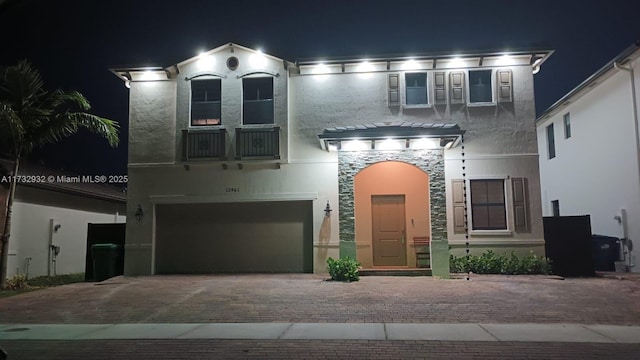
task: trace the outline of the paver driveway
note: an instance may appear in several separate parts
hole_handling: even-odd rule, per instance
[[[427,277],[363,277],[356,283],[325,282],[326,276],[302,274],[273,275],[229,275],[118,277],[99,283],[79,283],[0,299],[0,323],[166,323],[229,322],[378,322],[401,323],[413,322],[430,323],[563,323],[640,325],[640,276],[627,275],[622,278],[590,278],[562,279],[546,276],[473,276],[471,280],[439,280]]]

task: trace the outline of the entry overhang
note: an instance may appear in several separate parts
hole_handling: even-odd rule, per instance
[[[464,133],[457,124],[444,124],[413,122],[381,122],[377,123],[326,128],[318,137],[322,149],[328,151],[351,150],[389,150],[437,148],[449,148],[457,145]],[[343,145],[349,142],[361,142],[361,146],[357,148],[348,148]],[[383,148],[379,146],[391,141],[395,141],[397,146],[393,148]]]

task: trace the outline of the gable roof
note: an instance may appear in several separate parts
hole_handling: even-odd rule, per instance
[[[213,54],[224,50],[230,48],[235,48],[243,50],[249,52],[257,54],[261,54],[266,57],[278,61],[284,61],[286,60],[264,53],[259,50],[254,49],[250,48],[231,42],[204,52],[200,54],[182,61],[176,64],[177,67],[181,67],[197,60],[201,57]]]
[[[598,81],[605,79],[605,76],[610,75],[615,68],[616,64],[623,65],[640,57],[640,40],[638,40],[631,45],[586,79],[581,83],[558,100],[537,117],[536,123],[551,116],[554,113],[561,107],[582,96],[591,87],[597,84]]]

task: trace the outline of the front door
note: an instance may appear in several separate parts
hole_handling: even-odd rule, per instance
[[[405,199],[404,195],[372,195],[372,214],[373,236],[373,266],[407,266],[405,230]]]

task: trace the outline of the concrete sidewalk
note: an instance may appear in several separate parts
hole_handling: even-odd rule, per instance
[[[299,323],[275,322],[271,323],[148,324],[22,324],[0,325],[0,342],[8,340],[122,340],[145,339],[218,339],[301,340],[410,340],[433,341],[487,342],[549,342],[572,343],[617,343],[640,344],[640,326],[591,325],[575,324],[416,324],[390,323]]]

